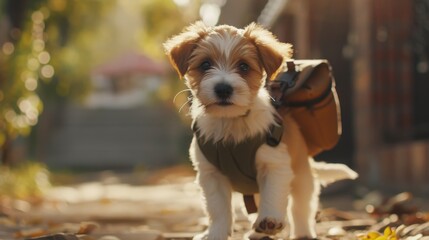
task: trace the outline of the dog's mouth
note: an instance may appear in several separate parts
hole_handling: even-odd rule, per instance
[[[206,107],[207,109],[213,107],[225,108],[231,106],[235,105],[231,102],[227,101],[217,101],[219,102],[215,102],[208,104],[205,105],[205,109]]]
[[[221,106],[228,106],[233,105],[233,103],[225,100],[221,100],[223,101],[216,102],[216,105]]]

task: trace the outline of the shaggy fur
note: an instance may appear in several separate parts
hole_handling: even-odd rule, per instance
[[[276,110],[271,106],[269,93],[265,87],[265,81],[273,79],[281,69],[285,60],[291,57],[291,45],[279,42],[272,33],[253,23],[243,29],[239,29],[225,25],[214,27],[208,27],[198,22],[188,27],[180,34],[169,39],[164,46],[172,64],[180,76],[184,79],[192,94],[191,116],[196,122],[201,135],[206,139],[217,141],[233,141],[238,143],[249,137],[266,132],[275,121]],[[304,237],[315,238],[315,217],[318,205],[318,199],[321,177],[326,177],[326,183],[347,178],[353,179],[357,177],[356,173],[342,164],[315,163],[308,153],[306,144],[297,124],[288,114],[281,114],[284,130],[282,142],[274,148],[264,143],[256,152],[257,181],[259,186],[260,196],[258,215],[253,225],[253,230],[247,237],[258,238],[264,235],[274,235],[285,227],[287,217],[290,227],[290,238]],[[197,171],[197,181],[201,186],[210,225],[206,231],[198,235],[193,239],[210,239],[217,240],[228,239],[232,232],[233,214],[231,203],[232,188],[228,179],[214,166],[203,155],[194,136],[190,149],[190,157]]]

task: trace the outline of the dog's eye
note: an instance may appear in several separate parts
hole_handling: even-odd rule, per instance
[[[210,67],[212,66],[210,62],[209,61],[205,61],[201,63],[200,68],[201,70],[205,72],[206,71],[212,68]]]
[[[250,68],[249,65],[243,62],[241,63],[240,63],[238,67],[240,71],[244,72],[248,72]]]

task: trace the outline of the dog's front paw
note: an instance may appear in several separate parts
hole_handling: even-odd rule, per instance
[[[256,232],[263,233],[271,235],[277,234],[279,232],[283,229],[285,225],[284,220],[279,220],[274,218],[267,217],[260,219],[256,220],[256,221],[253,226]]]
[[[270,235],[263,233],[256,232],[255,230],[251,230],[251,231],[247,233],[243,236],[243,240],[272,240],[274,239],[270,237]]]

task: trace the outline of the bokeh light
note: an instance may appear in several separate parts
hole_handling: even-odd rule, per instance
[[[10,55],[14,52],[15,48],[13,44],[14,43],[8,42],[7,42],[3,44],[2,49],[3,53],[6,55]]]
[[[27,78],[25,81],[25,88],[30,91],[32,91],[36,90],[36,89],[38,85],[38,83],[36,79],[34,78]]]
[[[52,78],[55,72],[53,66],[51,65],[46,65],[41,68],[41,73],[42,77],[47,78]]]
[[[44,51],[40,53],[39,52],[38,59],[41,64],[45,64],[49,63],[50,59],[50,54],[48,52]]]

